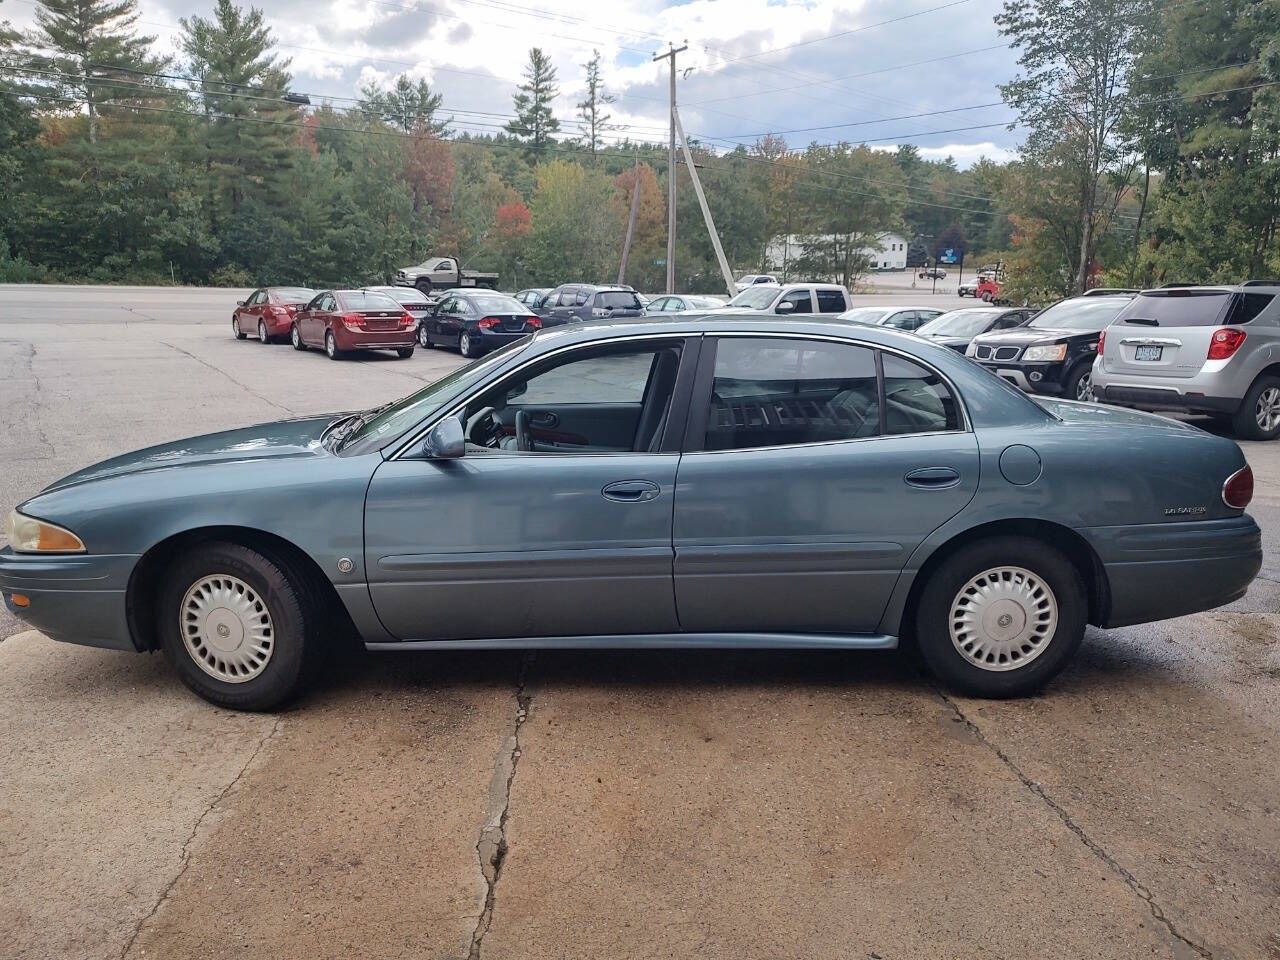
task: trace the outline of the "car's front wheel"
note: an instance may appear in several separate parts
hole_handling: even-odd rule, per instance
[[[1258,378],[1245,395],[1238,410],[1231,418],[1232,431],[1241,439],[1254,440],[1272,440],[1280,436],[1280,379],[1268,376]]]
[[[1078,364],[1069,374],[1064,385],[1064,396],[1069,399],[1087,402],[1094,401],[1092,386],[1092,364],[1086,361]]]
[[[233,315],[232,324],[233,333],[236,339],[240,340],[244,340],[247,338],[247,334],[241,330],[239,323],[238,316]]]
[[[303,687],[318,657],[321,606],[308,588],[304,575],[287,563],[238,544],[215,542],[201,545],[180,558],[173,567],[159,598],[159,631],[164,654],[190,689],[214,704],[235,709],[257,711],[274,709]]]
[[[291,325],[290,336],[290,340],[294,350],[305,351],[307,348],[301,337],[298,325],[296,323]]]
[[[950,555],[931,573],[919,597],[914,642],[922,661],[944,684],[963,693],[983,697],[1013,697],[1033,693],[1062,671],[1081,643],[1087,619],[1087,600],[1081,575],[1069,559],[1045,542],[1019,536],[1003,536],[975,542]]]
[[[425,349],[429,349],[433,346],[424,320],[419,326],[417,333],[417,340],[419,345]]]

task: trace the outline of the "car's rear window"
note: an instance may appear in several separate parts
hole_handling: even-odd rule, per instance
[[[1218,326],[1224,322],[1234,294],[1225,290],[1204,290],[1172,289],[1145,292],[1134,298],[1121,313],[1116,321],[1134,325],[1169,327]],[[1269,302],[1270,296],[1253,294],[1249,296],[1263,296]],[[1248,322],[1234,318],[1232,322]],[[1258,311],[1247,317],[1251,320]]]
[[[429,298],[422,292],[416,288],[406,287],[400,287],[392,290],[384,291],[387,295],[392,297],[402,304],[415,303],[425,303],[429,302]]]
[[[632,292],[622,291],[599,292],[596,297],[596,306],[603,308],[640,309],[642,306],[636,294]]]
[[[276,288],[270,292],[279,302],[290,303],[294,302],[303,303],[308,302],[316,295],[316,291],[306,288]]]
[[[343,291],[338,295],[344,307],[350,310],[399,310],[400,306],[394,299],[385,294],[364,290],[358,291]]]
[[[511,297],[501,296],[478,296],[470,299],[481,313],[496,314],[506,314],[525,315],[529,313],[528,308],[523,304]]]

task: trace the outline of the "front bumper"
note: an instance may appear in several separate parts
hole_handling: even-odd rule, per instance
[[[1025,392],[1061,396],[1063,392],[1062,376],[1065,366],[1063,361],[1033,362],[1023,362],[1017,363],[977,361],[984,367],[1002,379],[1012,384]]]
[[[1109,628],[1162,620],[1219,607],[1242,597],[1262,566],[1261,530],[1248,514],[1226,519],[1090,528],[1079,531],[1092,543],[1103,564],[1109,587],[1110,602],[1103,626]]]
[[[122,650],[136,650],[127,618],[126,599],[129,578],[139,558],[135,555],[31,555],[14,553],[10,547],[0,548],[0,593],[9,612],[34,628],[57,640]],[[29,604],[21,606],[14,602],[14,594],[26,597]]]

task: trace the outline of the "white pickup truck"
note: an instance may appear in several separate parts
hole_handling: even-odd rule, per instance
[[[451,257],[432,257],[415,266],[399,269],[392,281],[398,286],[415,287],[425,293],[459,287],[473,287],[497,289],[499,274],[461,270],[458,259]]]

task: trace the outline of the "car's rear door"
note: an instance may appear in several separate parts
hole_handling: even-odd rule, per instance
[[[687,631],[874,633],[904,563],[921,541],[971,501],[978,483],[978,448],[952,389],[937,372],[903,356],[840,340],[744,336],[710,339],[704,344],[677,481],[674,531],[676,600],[682,628]]]
[[[606,434],[591,434],[591,450],[544,446],[526,452],[509,445],[471,448],[458,460],[435,461],[406,456],[378,466],[367,493],[365,524],[366,563],[372,600],[387,631],[402,639],[457,639],[671,633],[678,629],[672,585],[671,530],[677,465],[686,404],[696,361],[698,340],[643,338],[620,345],[652,374],[642,393],[656,401],[643,418],[640,434],[625,438],[617,449],[603,450]],[[606,402],[609,388],[630,389],[632,368],[624,364],[602,369],[596,347],[583,347],[535,361],[474,396],[457,412],[474,426],[526,384],[530,393],[573,383],[586,407]],[[598,388],[580,392],[584,381]],[[660,353],[675,362],[659,363]]]

